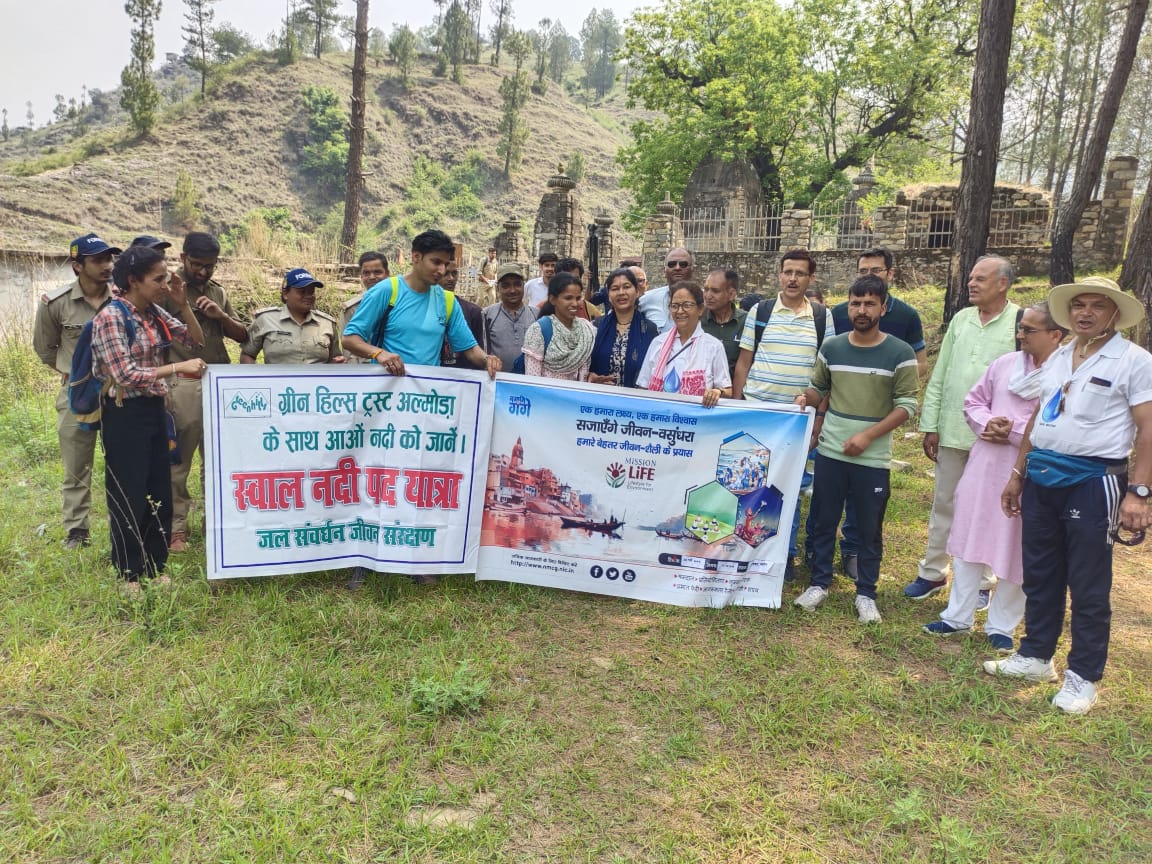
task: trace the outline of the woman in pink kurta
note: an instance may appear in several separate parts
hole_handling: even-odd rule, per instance
[[[963,410],[966,421],[977,435],[954,497],[955,514],[946,550],[953,556],[953,583],[948,605],[937,620],[925,626],[926,632],[943,635],[969,630],[973,625],[981,581],[988,570],[1000,577],[989,607],[985,630],[989,643],[1000,652],[1014,649],[1013,634],[1023,615],[1025,600],[1022,589],[1021,520],[1005,518],[1000,506],[1000,493],[1014,466],[1021,440],[1040,396],[1043,363],[1065,337],[1050,316],[1045,302],[1026,309],[1017,330],[1022,350],[1002,356],[992,363],[966,397]]]
[[[1032,358],[1021,351],[1004,355],[993,362],[968,394],[964,403],[964,418],[977,436],[981,436],[993,418],[1006,418],[1012,422],[1006,440],[994,442],[979,437],[974,444],[954,498],[955,515],[947,546],[948,553],[967,562],[986,565],[1002,580],[1017,585],[1022,584],[1021,542],[1021,524],[1019,519],[1007,519],[1000,508],[1000,492],[1015,463],[1022,436],[1037,404],[1037,398],[1026,399],[1013,393],[1008,386],[1013,373],[1027,375],[1037,368]]]

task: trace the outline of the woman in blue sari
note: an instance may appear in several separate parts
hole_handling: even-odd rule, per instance
[[[637,386],[637,378],[649,345],[658,334],[658,328],[642,315],[638,308],[639,290],[635,275],[628,268],[619,268],[611,272],[606,281],[606,288],[609,311],[598,321],[588,377],[588,382],[629,387]]]

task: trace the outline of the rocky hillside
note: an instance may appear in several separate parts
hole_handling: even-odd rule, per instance
[[[207,101],[190,100],[169,109],[148,140],[112,142],[105,153],[81,140],[58,148],[56,162],[68,163],[25,177],[15,175],[30,168],[14,140],[0,149],[0,248],[60,248],[82,231],[93,230],[120,243],[143,231],[174,236],[182,232],[170,222],[177,172],[187,170],[199,195],[202,227],[221,232],[238,225],[256,208],[286,207],[297,231],[315,232],[340,209],[340,196],[322,195],[300,169],[300,130],[304,124],[303,87],[311,85],[333,88],[347,105],[351,76],[351,54],[334,54],[281,67],[272,58],[256,58],[218,85]],[[615,152],[628,138],[620,103],[586,109],[553,84],[545,96],[532,95],[527,111],[531,129],[522,166],[505,182],[497,152],[501,71],[487,66],[467,67],[463,85],[432,76],[430,66],[420,66],[409,92],[403,91],[393,68],[369,66],[365,181],[360,246],[384,239],[363,234],[382,231],[380,217],[404,203],[413,211],[413,170],[422,156],[444,169],[465,163],[473,150],[481,179],[480,216],[448,220],[444,227],[474,245],[486,242],[510,215],[522,219],[527,237],[548,175],[578,151],[587,165],[579,190],[588,215],[602,208],[615,216],[628,205],[629,196],[619,188]]]

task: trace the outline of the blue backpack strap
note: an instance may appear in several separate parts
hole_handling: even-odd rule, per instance
[[[540,320],[540,327],[544,345],[544,349],[542,353],[542,357],[545,355],[554,333],[552,316],[546,316]]]

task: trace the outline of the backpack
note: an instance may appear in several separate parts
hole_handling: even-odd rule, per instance
[[[387,323],[391,312],[398,299],[399,291],[399,276],[389,277],[390,297],[384,313],[373,330],[371,344],[382,349]],[[446,328],[451,318],[455,305],[455,296],[453,292],[441,289],[445,295],[446,311],[445,324]]]
[[[110,382],[95,375],[93,368],[92,335],[94,319],[83,326],[73,355],[68,382],[68,398],[69,410],[76,418],[78,427],[87,431],[99,430],[102,413],[102,398],[108,391]],[[135,341],[136,329],[131,313],[121,300],[111,298],[99,307],[97,314],[109,305],[118,309],[123,317],[129,346]],[[166,324],[161,319],[157,319],[167,334],[170,342],[171,337]]]
[[[757,304],[757,309],[755,327],[755,340],[753,350],[754,357],[761,342],[764,330],[773,313],[776,299],[769,301],[762,301]],[[817,340],[817,351],[821,347],[826,334],[827,324],[827,307],[820,303],[811,300]]]
[[[545,355],[553,335],[553,324],[551,316],[546,316],[538,320],[544,344],[544,351],[542,356]],[[516,374],[525,374],[525,356],[522,351],[515,359],[513,363],[512,372]]]

